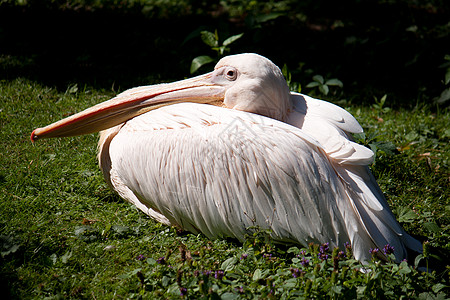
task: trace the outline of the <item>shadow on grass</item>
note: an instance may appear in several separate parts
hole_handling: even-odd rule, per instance
[[[353,1],[343,4],[327,4],[308,1],[296,4],[285,1],[289,9],[282,10],[276,18],[265,21],[262,17],[279,8],[257,6],[254,11],[233,12],[232,4],[228,4],[228,10],[217,3],[207,6],[191,1],[185,10],[167,11],[161,15],[145,13],[145,7],[136,6],[119,8],[113,6],[105,7],[79,6],[71,7],[55,2],[45,4],[37,1],[25,6],[0,4],[0,69],[3,73],[0,78],[8,79],[25,77],[65,90],[70,82],[107,89],[122,90],[133,86],[180,79],[189,76],[190,61],[196,56],[205,54],[214,55],[197,37],[183,43],[189,34],[200,29],[217,30],[224,37],[243,32],[245,36],[232,46],[232,53],[254,52],[267,56],[280,66],[288,65],[296,80],[306,85],[314,74],[328,75],[341,79],[350,95],[356,102],[373,101],[372,94],[380,96],[387,92],[396,96],[390,98],[398,102],[414,102],[423,95],[425,100],[438,96],[443,89],[442,80],[445,71],[437,67],[443,63],[450,29],[446,17],[450,6],[437,1],[430,1],[423,5],[413,5],[400,1],[364,3]]]

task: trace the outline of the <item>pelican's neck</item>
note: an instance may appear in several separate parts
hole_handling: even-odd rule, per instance
[[[307,108],[306,102],[302,95],[295,93],[291,93],[289,99],[289,107],[287,115],[285,117],[284,122],[299,128],[302,128],[306,114]]]

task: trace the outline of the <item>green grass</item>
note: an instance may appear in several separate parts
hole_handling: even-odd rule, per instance
[[[450,120],[448,109],[439,110],[424,104],[407,109],[384,109],[372,104],[363,107],[341,102],[360,122],[367,132],[362,142],[378,147],[376,162],[372,168],[395,213],[406,230],[428,241],[431,249],[421,261],[422,265],[435,256],[441,259],[430,274],[416,270],[414,262],[382,265],[375,262],[366,273],[355,271],[359,264],[348,256],[339,257],[331,248],[327,261],[320,260],[317,245],[304,250],[273,245],[261,231],[243,244],[223,240],[211,241],[200,235],[181,233],[153,221],[117,196],[107,188],[96,162],[96,135],[40,141],[33,145],[29,138],[32,130],[111,97],[114,93],[110,91],[68,87],[67,91],[61,91],[24,79],[0,80],[0,204],[0,233],[1,243],[0,274],[1,290],[12,298],[87,298],[91,299],[118,298],[179,298],[185,287],[188,298],[216,299],[313,297],[348,298],[411,298],[442,299],[448,296],[449,272],[445,259],[450,256],[449,152]],[[303,258],[310,261],[302,264]]]

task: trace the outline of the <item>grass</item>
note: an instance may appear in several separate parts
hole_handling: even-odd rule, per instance
[[[447,109],[441,109],[420,103],[410,108],[389,108],[389,97],[382,106],[369,99],[372,104],[362,106],[344,102],[339,103],[356,116],[366,131],[366,135],[358,137],[361,142],[377,149],[377,157],[372,169],[393,210],[406,230],[424,240],[431,249],[422,256],[421,265],[437,261],[430,273],[417,270],[415,262],[382,265],[375,260],[367,273],[355,271],[359,266],[350,254],[312,245],[305,249],[275,245],[260,231],[243,244],[224,240],[211,241],[200,235],[181,233],[153,221],[110,191],[103,180],[96,161],[96,135],[40,141],[33,145],[28,138],[32,130],[111,97],[115,92],[84,87],[68,86],[64,92],[23,78],[0,81],[0,145],[0,238],[1,242],[0,281],[2,293],[14,299],[43,298],[172,298],[211,299],[316,297],[345,298],[402,298],[443,299],[449,295],[449,268],[447,259],[450,255],[449,129],[450,119]]]

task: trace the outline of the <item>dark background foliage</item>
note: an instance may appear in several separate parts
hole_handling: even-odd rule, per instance
[[[202,43],[199,36],[186,40],[188,36],[201,30],[217,31],[222,39],[234,34],[244,33],[243,37],[232,45],[231,53],[256,52],[269,58],[281,67],[286,63],[296,80],[306,85],[314,74],[337,78],[344,82],[345,96],[356,102],[373,101],[373,96],[390,95],[390,101],[402,105],[415,104],[418,99],[427,102],[436,98],[445,88],[443,81],[446,69],[438,67],[445,63],[444,56],[450,53],[450,2],[443,0],[427,1],[421,0],[411,1],[395,0],[361,1],[357,0],[333,1],[198,1],[96,1],[90,0],[56,1],[1,1],[0,8],[0,78],[9,79],[21,76],[64,89],[74,82],[107,89],[122,89],[160,81],[177,80],[189,76],[189,66],[192,59],[201,54],[212,54],[210,49]],[[212,65],[200,69],[206,72]]]

